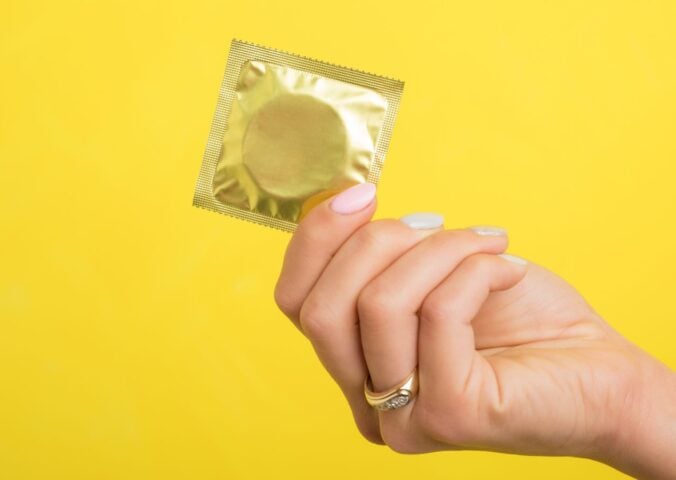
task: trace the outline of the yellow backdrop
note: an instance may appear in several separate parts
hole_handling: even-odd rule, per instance
[[[534,458],[475,452],[451,452],[405,457],[360,438],[344,400],[315,357],[310,345],[276,309],[271,293],[289,235],[190,206],[231,38],[235,37],[404,80],[403,101],[379,188],[378,217],[396,217],[413,211],[432,210],[446,214],[447,225],[496,224],[510,229],[513,252],[549,267],[573,283],[613,326],[672,367],[676,367],[676,305],[673,298],[676,263],[676,4],[672,1],[375,2],[370,0],[253,2],[176,1],[1,1],[0,5],[0,477],[10,479],[129,479],[366,478],[368,474],[390,479],[507,478],[625,478],[605,465],[572,458]]]

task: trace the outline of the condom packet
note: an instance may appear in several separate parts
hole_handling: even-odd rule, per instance
[[[323,200],[357,183],[369,182],[378,184],[403,89],[404,82],[233,39],[231,45],[226,68],[194,195],[193,205],[286,231],[292,232],[305,214]]]

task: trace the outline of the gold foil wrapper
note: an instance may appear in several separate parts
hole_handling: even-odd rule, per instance
[[[240,41],[233,39],[215,114],[203,159],[193,202],[197,206],[287,231],[295,230],[297,223],[313,206],[332,195],[357,183],[378,183],[403,88],[403,82]]]

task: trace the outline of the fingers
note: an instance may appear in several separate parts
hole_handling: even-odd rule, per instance
[[[378,430],[377,413],[366,402],[363,395],[363,382],[366,376],[366,368],[363,357],[357,314],[357,300],[359,293],[370,280],[386,268],[395,260],[425,237],[439,230],[443,225],[443,219],[438,215],[423,222],[420,217],[403,217],[402,221],[392,220],[374,221],[359,228],[341,247],[330,261],[310,292],[301,308],[299,317],[301,327],[310,340],[321,362],[343,391],[352,409],[355,420],[362,432]]]
[[[438,399],[458,398],[463,393],[474,367],[474,362],[483,361],[475,349],[474,334],[471,323],[492,291],[505,290],[515,286],[525,275],[528,268],[527,261],[507,254],[501,256],[478,254],[465,259],[454,272],[429,294],[424,301],[420,313],[419,351],[418,355],[421,391],[425,387],[425,394]]]
[[[359,323],[365,360],[376,390],[385,390],[398,383],[410,373],[418,362],[418,313],[428,293],[440,284],[466,257],[481,252],[496,254],[504,251],[508,242],[505,235],[481,235],[468,230],[449,230],[436,233],[418,244],[403,255],[362,290],[358,302]]]
[[[349,236],[362,225],[368,222],[375,211],[376,206],[374,185],[370,183],[362,183],[348,189],[314,207],[299,224],[288,245],[280,275],[274,292],[276,304],[299,328],[298,317],[303,301],[319,276],[335,253]]]
[[[396,259],[422,239],[426,232],[413,230],[399,221],[390,219],[374,221],[361,227],[348,239],[330,261],[303,303],[299,316],[300,325],[330,373],[356,384],[363,380],[363,370],[355,365],[356,360],[362,361],[361,346],[357,313],[357,299],[360,292],[368,282],[386,268]]]

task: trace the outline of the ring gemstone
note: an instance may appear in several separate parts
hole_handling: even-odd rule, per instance
[[[382,406],[383,410],[387,410],[399,408],[404,406],[408,404],[410,400],[410,396],[407,394],[400,394],[386,401]]]

